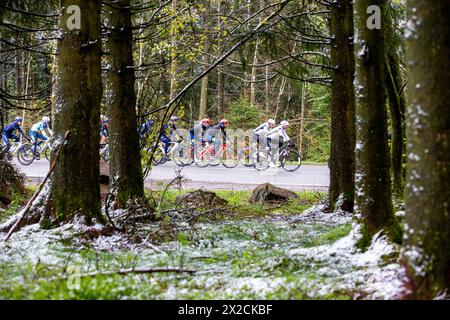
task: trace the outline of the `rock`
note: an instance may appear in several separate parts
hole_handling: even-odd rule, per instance
[[[176,197],[176,203],[185,207],[192,207],[213,208],[217,208],[222,207],[228,204],[227,201],[219,197],[213,192],[200,189],[195,191],[182,195]]]
[[[295,193],[289,190],[277,187],[269,183],[265,183],[258,186],[254,189],[251,198],[248,200],[253,203],[269,203],[273,202],[280,203],[295,199],[299,199],[299,196]]]

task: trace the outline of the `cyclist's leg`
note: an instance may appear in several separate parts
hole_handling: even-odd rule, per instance
[[[7,153],[11,147],[11,142],[10,144],[9,138],[4,132],[2,135],[2,139],[5,144],[5,149],[1,152]]]
[[[38,141],[37,133],[33,131],[30,131],[30,137],[33,143],[33,154],[35,154],[37,149]]]
[[[164,143],[164,147],[163,147],[165,155],[169,154],[168,153],[168,149],[170,145],[171,141],[170,138],[169,138],[165,135],[161,135],[160,140]]]

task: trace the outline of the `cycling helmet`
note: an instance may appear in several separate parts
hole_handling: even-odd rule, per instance
[[[203,118],[200,122],[202,123],[200,124],[205,124],[209,125],[211,122],[212,121],[208,118]]]
[[[289,125],[288,121],[284,120],[279,123],[283,126],[289,126]]]
[[[270,119],[266,122],[270,125],[275,125],[275,123],[276,123],[274,119]]]
[[[50,118],[48,116],[44,116],[42,119],[43,122],[49,123],[50,122]]]
[[[221,119],[219,122],[223,124],[224,126],[228,126],[229,125],[229,121],[226,119]]]
[[[109,118],[105,117],[103,121],[103,123],[109,123]]]
[[[23,122],[23,118],[18,116],[18,117],[15,118],[15,122]]]
[[[174,122],[179,120],[180,119],[176,116],[171,116],[169,120],[170,122]]]

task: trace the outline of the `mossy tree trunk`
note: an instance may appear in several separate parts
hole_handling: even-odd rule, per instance
[[[391,127],[392,132],[391,147],[392,179],[393,194],[399,198],[403,198],[404,184],[404,174],[403,157],[405,150],[405,113],[406,103],[403,91],[403,81],[401,77],[400,66],[400,58],[398,52],[400,48],[399,39],[396,39],[394,27],[394,21],[392,18],[392,8],[386,13],[385,36],[386,55],[385,58],[385,80],[390,113]]]
[[[71,132],[70,138],[64,147],[51,178],[49,196],[45,205],[50,219],[57,222],[69,221],[76,214],[80,214],[86,217],[86,222],[91,223],[93,219],[101,220],[99,180],[99,142],[98,125],[102,92],[101,67],[101,41],[100,0],[68,0],[61,2],[61,12],[59,26],[61,37],[58,43],[58,77],[57,100],[54,130],[56,138],[61,140],[67,130]],[[68,30],[67,25],[67,20],[70,16],[65,9],[71,5],[79,6],[81,14],[81,29]]]
[[[332,78],[331,127],[330,181],[329,196],[330,207],[333,211],[337,199],[342,193],[343,197],[342,209],[349,211],[353,211],[354,199],[355,146],[355,100],[353,83],[355,68],[353,37],[354,33],[353,22],[353,8],[351,0],[341,0],[331,7],[330,32],[333,38],[331,45],[331,55],[332,65],[337,68],[333,73]]]
[[[367,10],[370,5],[377,5],[381,9],[381,13],[385,12],[386,0],[373,1],[369,0],[360,0],[354,3],[355,11],[356,42],[355,40],[356,62],[355,84],[356,100],[356,172],[355,176],[356,188],[356,204],[355,211],[363,217],[363,237],[360,244],[366,247],[374,234],[382,229],[392,240],[399,241],[399,229],[393,212],[391,188],[390,169],[391,165],[388,147],[387,122],[387,116],[384,68],[385,55],[384,46],[383,29],[369,29],[366,24],[369,17]],[[382,25],[386,22],[384,17],[381,21]]]
[[[108,97],[109,113],[112,120],[110,126],[110,137],[111,159],[110,164],[111,188],[116,196],[116,206],[123,208],[129,199],[143,197],[144,192],[138,133],[137,134],[135,79],[133,64],[132,27],[130,4],[130,0],[111,1],[112,6],[108,7],[108,35],[107,40],[108,60],[110,67],[108,71],[109,92]]]
[[[448,87],[450,82],[450,29],[448,23],[448,14],[450,10],[450,1],[441,0],[430,3],[418,0],[409,0],[408,4],[407,43],[408,77],[408,100],[407,121],[408,153],[407,173],[405,249],[404,256],[406,260],[409,279],[408,287],[412,290],[411,299],[431,299],[450,289],[450,138],[450,92]]]

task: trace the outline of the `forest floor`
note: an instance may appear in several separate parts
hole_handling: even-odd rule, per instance
[[[52,230],[43,230],[37,225],[28,226],[15,233],[8,242],[0,241],[0,299],[390,299],[398,293],[403,273],[398,261],[399,248],[387,242],[384,236],[376,236],[368,250],[363,252],[355,247],[359,226],[347,212],[323,213],[320,202],[323,194],[308,192],[299,193],[300,199],[284,205],[260,205],[248,203],[249,191],[217,191],[217,195],[229,201],[227,207],[213,214],[197,215],[195,221],[175,216],[163,216],[157,221],[138,224],[131,235],[115,232],[107,236],[82,234],[76,224],[68,224]],[[162,213],[174,207],[175,197],[187,191],[169,190],[158,208]],[[159,272],[145,273],[129,272],[144,268],[171,268],[196,271],[192,273]],[[16,199],[7,211],[0,212],[0,223],[18,209],[21,199]],[[120,275],[119,270],[129,270]]]

